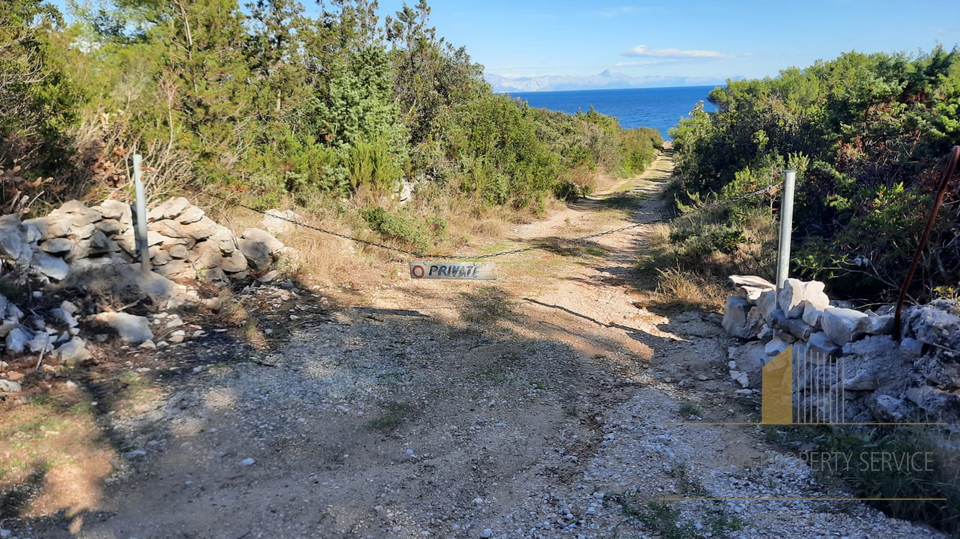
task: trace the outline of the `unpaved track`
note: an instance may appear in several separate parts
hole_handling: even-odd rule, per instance
[[[567,239],[660,218],[661,203],[655,196],[669,176],[672,162],[664,155],[643,176],[624,184],[626,195],[593,197],[555,213],[547,220],[516,228],[502,247],[540,243],[545,248],[497,259],[497,282],[414,281],[367,287],[351,296],[335,295],[329,304],[302,292],[296,318],[262,316],[276,334],[268,351],[256,352],[222,334],[192,349],[190,363],[201,368],[161,381],[162,395],[132,419],[113,426],[131,448],[144,448],[147,456],[130,461],[132,470],[104,490],[99,508],[73,518],[73,529],[86,538],[428,537],[500,537],[572,537],[655,536],[654,529],[627,518],[631,508],[664,496],[687,496],[690,482],[677,474],[677,457],[685,452],[755,456],[766,450],[750,427],[664,426],[662,422],[681,421],[680,402],[694,403],[710,421],[745,421],[747,417],[726,382],[726,345],[716,313],[656,313],[645,309],[634,264],[651,228],[645,225],[579,245]],[[784,504],[761,507],[681,502],[684,520],[701,527],[738,519],[744,536],[812,537],[839,530],[849,537],[910,536],[918,530],[905,527],[879,535],[870,526],[891,524],[858,504],[837,512]],[[773,477],[762,486],[729,472],[691,469],[692,481],[717,496],[778,495],[811,496],[818,488],[801,472]],[[36,522],[35,537],[70,536],[58,523]],[[808,515],[817,522],[793,524],[777,515]]]

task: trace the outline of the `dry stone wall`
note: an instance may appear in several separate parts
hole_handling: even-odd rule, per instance
[[[727,333],[744,342],[730,348],[729,359],[730,374],[743,391],[760,387],[762,367],[787,347],[794,346],[795,367],[823,380],[835,380],[845,399],[844,413],[848,422],[903,421],[907,419],[950,423],[952,429],[960,429],[960,303],[940,299],[925,305],[905,308],[902,316],[901,341],[894,341],[894,306],[886,305],[874,311],[854,309],[852,305],[829,300],[822,282],[788,279],[778,297],[774,284],[754,276],[730,276],[739,293],[727,300],[722,324]],[[793,387],[798,404],[815,408],[820,405],[801,382]]]
[[[0,217],[0,256],[8,266],[29,270],[42,280],[63,281],[72,269],[86,269],[100,263],[130,263],[138,259],[133,216],[130,206],[110,199],[98,206],[88,207],[76,200],[66,203],[46,216],[22,221],[17,214]],[[259,229],[247,229],[238,238],[227,228],[211,220],[202,209],[181,197],[169,199],[147,212],[149,256],[154,271],[170,279],[196,279],[225,282],[246,279],[253,272],[266,272],[283,250],[285,246],[269,233]]]
[[[92,357],[80,335],[84,322],[111,329],[126,343],[151,347],[153,338],[147,318],[119,312],[89,312],[93,305],[106,299],[93,297],[81,306],[69,301],[53,302],[58,290],[73,289],[92,295],[108,293],[123,301],[145,302],[156,312],[204,302],[193,285],[197,280],[225,284],[257,278],[265,280],[277,275],[271,269],[282,255],[294,253],[270,233],[252,227],[238,236],[205,215],[205,211],[182,197],[169,199],[147,212],[150,274],[143,274],[137,259],[134,213],[129,205],[111,199],[91,208],[73,199],[45,216],[23,220],[16,214],[0,216],[0,282],[12,289],[34,288],[33,295],[19,302],[0,294],[0,357],[30,354],[72,364]],[[0,392],[19,390],[19,382],[0,376]],[[0,361],[0,375],[5,368]]]

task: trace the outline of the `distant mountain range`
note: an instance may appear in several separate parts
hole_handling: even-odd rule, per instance
[[[605,70],[598,75],[586,76],[552,75],[529,77],[510,78],[490,73],[485,74],[485,79],[492,85],[495,92],[507,93],[512,92],[562,91],[573,90],[610,89],[617,89],[653,87],[694,86],[717,84],[722,86],[726,81],[713,78],[651,76],[632,77],[622,73]]]

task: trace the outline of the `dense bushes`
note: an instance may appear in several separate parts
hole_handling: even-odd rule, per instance
[[[405,246],[415,249],[419,253],[425,253],[430,246],[442,240],[446,230],[447,224],[444,220],[434,217],[423,218],[403,210],[392,212],[380,207],[376,207],[362,210],[361,214],[371,229],[389,238],[399,241]]]
[[[5,178],[0,193],[0,212],[26,210],[36,196],[44,192],[61,195],[74,193],[70,183],[36,182],[39,178],[69,168],[71,152],[67,132],[76,120],[85,96],[68,77],[63,60],[56,55],[56,47],[63,47],[62,18],[54,8],[37,0],[11,0],[0,9],[0,174]]]
[[[960,143],[960,122],[956,113],[960,100],[960,57],[939,47],[926,55],[848,53],[838,58],[802,69],[787,69],[774,79],[733,81],[709,94],[718,111],[710,114],[698,108],[672,131],[677,155],[677,195],[680,203],[732,198],[778,181],[786,167],[799,171],[792,268],[799,276],[829,280],[838,296],[875,299],[888,298],[902,280],[931,205],[932,182],[938,162],[952,144]],[[914,295],[927,298],[936,287],[955,286],[960,277],[960,253],[956,205],[947,205],[935,231],[928,256],[924,258]],[[741,204],[776,212],[777,199],[767,198]],[[707,227],[690,234],[708,237],[718,232]]]
[[[20,163],[19,177],[28,182],[42,173],[54,174],[57,185],[69,184],[76,189],[37,189],[55,197],[82,194],[96,198],[125,185],[129,155],[138,151],[150,167],[150,191],[159,197],[184,188],[227,190],[262,208],[289,199],[306,205],[322,198],[352,198],[368,205],[384,204],[406,178],[425,192],[436,186],[451,188],[484,206],[536,212],[553,193],[583,195],[584,178],[603,172],[627,175],[643,170],[661,141],[654,130],[622,130],[614,119],[592,111],[578,117],[536,109],[493,92],[465,50],[446,43],[428,24],[430,9],[424,1],[403,8],[381,24],[373,0],[336,0],[322,5],[318,17],[310,18],[295,0],[260,0],[242,7],[237,0],[152,1],[117,0],[73,6],[73,24],[64,28],[56,11],[37,0],[18,0],[0,16],[0,127],[0,170]],[[60,66],[73,65],[71,79]],[[23,75],[37,72],[36,81]]]

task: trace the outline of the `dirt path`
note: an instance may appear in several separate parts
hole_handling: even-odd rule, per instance
[[[650,506],[662,497],[802,497],[824,494],[804,467],[784,466],[759,480],[755,473],[721,466],[695,466],[697,455],[724,455],[731,459],[774,457],[754,428],[661,425],[679,421],[749,421],[751,395],[734,393],[726,372],[726,338],[715,313],[654,313],[638,305],[642,287],[633,266],[662,207],[656,196],[670,175],[672,162],[665,154],[641,177],[622,183],[618,192],[573,204],[544,221],[518,227],[496,248],[534,244],[544,248],[497,259],[497,282],[408,281],[331,295],[296,289],[261,290],[260,328],[270,330],[267,347],[259,350],[229,333],[214,333],[194,346],[162,352],[176,368],[130,372],[149,389],[133,409],[101,418],[126,453],[95,501],[81,510],[65,507],[59,519],[26,520],[20,537],[150,538],[359,537],[631,537],[776,536],[910,537],[921,531],[857,505],[821,507],[812,502],[674,502]],[[645,224],[580,245],[567,239],[633,224]]]

